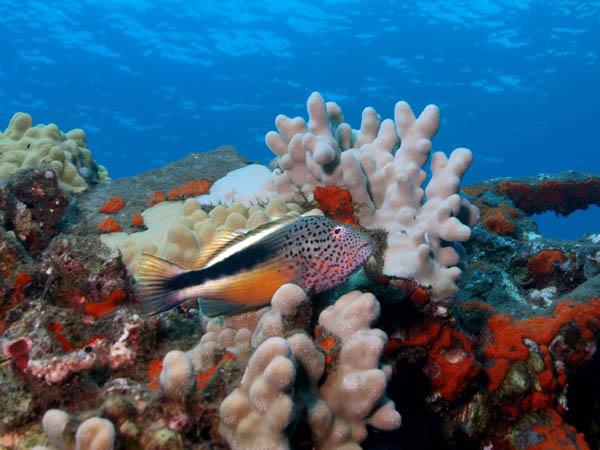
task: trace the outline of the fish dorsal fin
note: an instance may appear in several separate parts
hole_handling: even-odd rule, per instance
[[[200,255],[191,267],[194,269],[204,268],[218,254],[242,240],[251,237],[260,235],[277,226],[293,221],[300,216],[296,214],[287,214],[263,224],[252,230],[243,229],[239,229],[235,231],[219,230],[212,241],[204,247]]]
[[[301,214],[302,217],[317,216],[323,217],[324,215],[322,211],[316,208],[305,212]]]
[[[207,244],[203,247],[201,252],[194,262],[192,264],[191,269],[198,269],[204,267],[209,260],[213,257],[221,250],[230,244],[240,239],[246,235],[247,230],[237,230],[233,231],[227,230],[218,230],[215,234],[214,238]]]

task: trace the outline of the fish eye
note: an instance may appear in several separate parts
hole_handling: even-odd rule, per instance
[[[339,226],[334,227],[332,232],[335,236],[339,236],[342,232],[345,229],[343,228],[345,227],[337,225]]]

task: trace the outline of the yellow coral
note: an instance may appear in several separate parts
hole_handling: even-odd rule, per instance
[[[300,206],[291,203],[287,204],[280,199],[274,198],[264,207],[256,206],[246,209],[243,205],[235,203],[228,207],[217,206],[207,213],[201,209],[201,205],[193,197],[184,201],[166,201],[145,210],[142,214],[147,230],[130,234],[122,233],[110,233],[101,236],[102,241],[110,247],[120,249],[125,263],[133,274],[142,253],[151,253],[186,267],[192,266],[204,246],[213,239],[214,234],[219,230],[253,229],[286,213],[302,213]]]
[[[84,130],[75,129],[63,134],[55,124],[32,126],[32,119],[30,115],[23,113],[15,113],[12,118],[6,130],[0,134],[0,179],[6,179],[22,168],[49,167],[57,173],[59,184],[66,191],[76,193],[84,191],[88,186],[86,179],[80,174],[81,170],[87,170],[99,180],[108,179],[106,168],[94,162],[90,151],[86,146],[86,138]]]

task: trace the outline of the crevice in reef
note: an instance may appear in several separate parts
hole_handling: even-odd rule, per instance
[[[578,369],[576,373],[570,378],[567,393],[567,410],[565,416],[565,420],[579,431],[584,433],[587,441],[591,448],[600,448],[600,417],[597,412],[600,411],[600,384],[599,380],[600,368],[600,353],[596,352],[590,361]]]

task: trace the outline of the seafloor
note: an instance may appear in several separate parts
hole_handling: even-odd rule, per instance
[[[150,234],[141,246],[171,245],[170,254],[183,260],[195,244],[185,229],[201,230],[204,219],[233,228],[259,215],[264,220],[297,207],[292,203],[269,201],[263,209],[251,211],[238,204],[220,209],[205,207],[193,199],[207,191],[215,180],[250,163],[234,149],[227,147],[204,153],[195,153],[160,170],[112,181],[90,162],[78,164],[87,187],[82,190],[69,185],[54,166],[14,170],[0,181],[0,339],[2,346],[0,377],[0,449],[144,449],[275,448],[457,449],[600,449],[600,355],[596,352],[600,325],[600,235],[588,235],[573,241],[550,239],[538,234],[532,215],[549,210],[564,215],[600,202],[600,176],[569,172],[523,178],[497,179],[462,187],[462,195],[480,209],[480,220],[460,250],[458,290],[451,298],[437,298],[429,286],[414,279],[383,274],[380,258],[334,291],[309,299],[290,285],[275,295],[272,306],[251,317],[206,321],[193,303],[151,318],[141,317],[132,270],[140,250],[127,243],[115,244],[119,232],[152,231],[157,218],[146,212],[155,204],[178,211],[182,231],[174,226],[167,237]],[[344,206],[344,190],[330,190],[320,194],[300,209],[319,208],[336,219],[353,222],[353,211]]]

